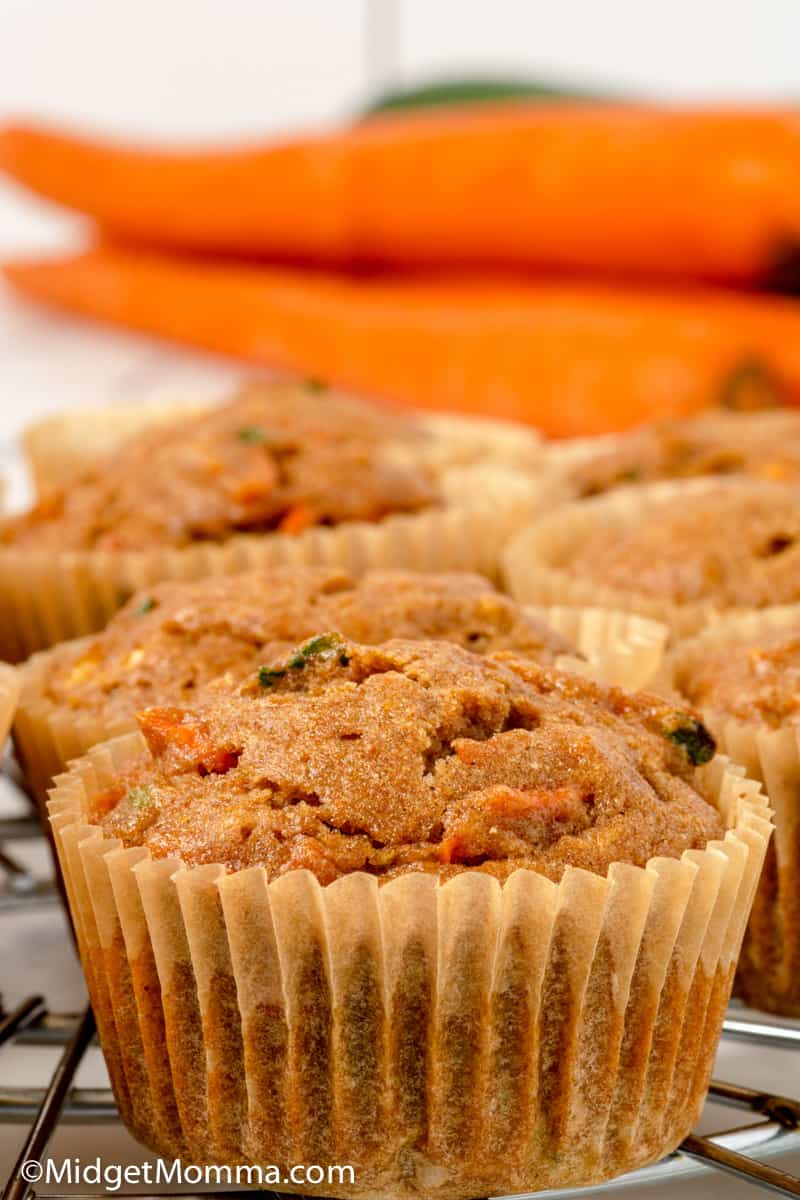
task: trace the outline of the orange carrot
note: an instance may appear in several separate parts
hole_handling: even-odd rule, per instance
[[[13,125],[0,134],[0,164],[8,174],[42,195],[92,217],[110,234],[156,246],[296,259],[325,265],[388,264],[562,267],[720,281],[770,282],[786,287],[800,280],[800,123],[796,111],[748,111],[519,103],[388,115],[327,135],[223,151],[158,151],[99,143],[44,129]]]
[[[800,401],[800,302],[711,292],[656,292],[559,282],[530,284],[487,278],[376,280],[142,254],[106,246],[70,258],[6,265],[5,275],[17,289],[52,305],[272,367],[296,371],[381,397],[426,408],[481,413],[531,422],[555,437],[614,431],[654,417],[687,413],[721,402],[747,402],[761,394]]]

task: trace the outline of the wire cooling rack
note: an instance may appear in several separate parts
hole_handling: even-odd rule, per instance
[[[32,995],[8,1012],[0,1005],[0,1056],[4,1045],[62,1046],[62,1054],[48,1082],[40,1088],[0,1084],[0,1123],[27,1126],[28,1131],[18,1158],[4,1187],[1,1200],[36,1200],[37,1190],[23,1180],[19,1170],[26,1160],[41,1160],[55,1131],[62,1125],[102,1125],[120,1122],[116,1106],[109,1088],[83,1088],[75,1086],[75,1075],[94,1036],[94,1019],[90,1008],[81,1014],[53,1011],[42,996]],[[673,1155],[656,1164],[592,1189],[592,1196],[685,1177],[704,1167],[738,1177],[758,1189],[789,1197],[800,1197],[800,1179],[770,1161],[791,1147],[800,1147],[800,1100],[717,1080],[711,1084],[710,1099],[757,1119],[711,1136],[690,1135]],[[59,902],[54,882],[33,877],[15,851],[15,842],[44,838],[34,817],[23,815],[0,820],[0,921],[10,920],[17,911]],[[744,1015],[731,1008],[724,1026],[725,1037],[742,1039],[763,1047],[800,1051],[800,1022]],[[550,1200],[587,1194],[576,1189],[537,1194]],[[281,1197],[281,1193],[236,1191],[235,1196]],[[106,1193],[82,1194],[81,1200],[98,1200]],[[177,1192],[160,1192],[159,1196],[178,1196]]]

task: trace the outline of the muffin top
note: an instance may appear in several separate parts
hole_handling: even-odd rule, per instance
[[[776,729],[782,726],[800,724],[800,620],[792,627],[774,630],[759,637],[705,648],[700,662],[679,666],[674,680],[675,686],[698,708],[744,722]]]
[[[322,629],[334,628],[356,641],[372,644],[394,638],[433,638],[457,642],[481,654],[507,648],[549,664],[559,655],[577,653],[569,642],[495,590],[485,578],[464,573],[424,575],[401,571],[371,572],[357,582],[341,570],[324,567],[282,567],[231,576],[165,583],[134,596],[99,635],[82,645],[66,644],[49,652],[42,696],[62,708],[102,717],[105,722],[130,719],[137,710],[150,705],[191,703],[212,680],[225,687]]]
[[[571,480],[579,496],[592,496],[626,484],[711,475],[738,475],[778,482],[800,482],[800,412],[777,409],[744,413],[717,410],[690,418],[668,420],[638,429],[616,439],[613,447],[576,466],[571,473]]]
[[[69,488],[48,493],[30,512],[7,522],[0,533],[0,543],[48,550],[134,550],[222,541],[237,533],[283,532],[294,535],[311,526],[358,520],[377,521],[390,514],[415,511],[438,501],[438,490],[430,472],[415,462],[414,448],[426,435],[410,420],[327,391],[320,393],[303,384],[253,384],[227,404],[142,432],[82,474]]]
[[[800,600],[800,488],[764,483],[730,481],[711,485],[707,490],[675,495],[635,509],[636,520],[593,521],[591,535],[572,548],[565,570],[600,584],[670,600],[676,603],[710,602],[719,607],[756,607]],[[605,501],[596,501],[598,514]]]
[[[148,748],[97,800],[90,817],[129,846],[144,845],[157,857],[178,855],[188,864],[219,862],[234,870],[261,863],[271,878],[305,866],[323,883],[360,869],[384,880],[408,871],[427,871],[444,878],[471,868],[503,878],[522,866],[558,880],[569,863],[603,875],[614,861],[643,865],[653,855],[676,856],[721,834],[720,816],[708,799],[697,767],[713,755],[715,743],[696,717],[648,694],[631,695],[519,659],[507,651],[483,657],[450,643],[396,640],[371,648],[325,631],[243,683],[235,692],[211,697],[189,711],[167,706],[145,709],[138,717]]]

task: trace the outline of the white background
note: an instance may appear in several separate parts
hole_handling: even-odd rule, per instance
[[[283,133],[345,119],[381,88],[442,75],[514,73],[669,99],[800,101],[800,0],[558,0],[439,0],[29,0],[0,0],[0,121],[14,115],[55,120],[103,133],[161,140],[207,140]],[[41,315],[0,295],[0,455],[8,462],[11,440],[23,423],[50,409],[136,397],[199,383],[217,385],[231,369],[136,338],[95,332],[72,322]],[[8,1005],[38,987],[62,1007],[81,1004],[82,984],[63,925],[51,909],[25,919],[0,918],[0,983]],[[0,257],[59,246],[75,235],[79,224],[0,183]],[[717,1066],[720,1076],[759,1086],[800,1090],[799,1072],[781,1052],[756,1053],[728,1043]],[[57,1154],[140,1155],[124,1133],[72,1130],[59,1133]],[[0,1083],[43,1082],[52,1057],[48,1052],[6,1051],[0,1059]],[[744,1185],[715,1176],[667,1191],[676,1200],[759,1196]],[[4,1179],[23,1131],[0,1128],[0,1182]],[[86,1084],[103,1079],[96,1058],[83,1071]],[[721,1124],[735,1124],[736,1114],[726,1114]]]

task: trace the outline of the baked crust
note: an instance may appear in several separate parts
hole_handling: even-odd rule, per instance
[[[560,455],[571,490],[581,497],[597,495],[617,487],[669,479],[688,479],[700,476],[736,476],[786,483],[800,483],[800,413],[777,409],[746,412],[708,411],[692,417],[668,420],[639,428],[595,445],[587,441],[570,464],[567,454]]]
[[[635,611],[663,620],[678,634],[693,633],[722,612],[759,608],[800,598],[800,488],[766,482],[700,479],[623,488],[589,501],[573,502],[545,515],[511,541],[504,555],[505,577],[511,594],[522,603],[598,604]]]
[[[445,877],[476,869],[504,879],[520,868],[532,869],[558,881],[570,864],[603,875],[615,861],[641,865],[655,855],[678,857],[684,850],[701,847],[720,833],[719,816],[703,791],[698,766],[712,758],[715,744],[694,715],[645,693],[630,694],[534,664],[507,651],[481,658],[452,643],[397,640],[367,647],[330,632],[319,634],[246,680],[238,689],[208,694],[189,709],[157,706],[137,714],[150,754],[99,798],[91,817],[126,846],[145,845],[156,858],[179,856],[188,866],[213,861],[234,870],[263,864],[269,879],[305,867],[324,884],[361,869],[384,881],[411,870]]]

